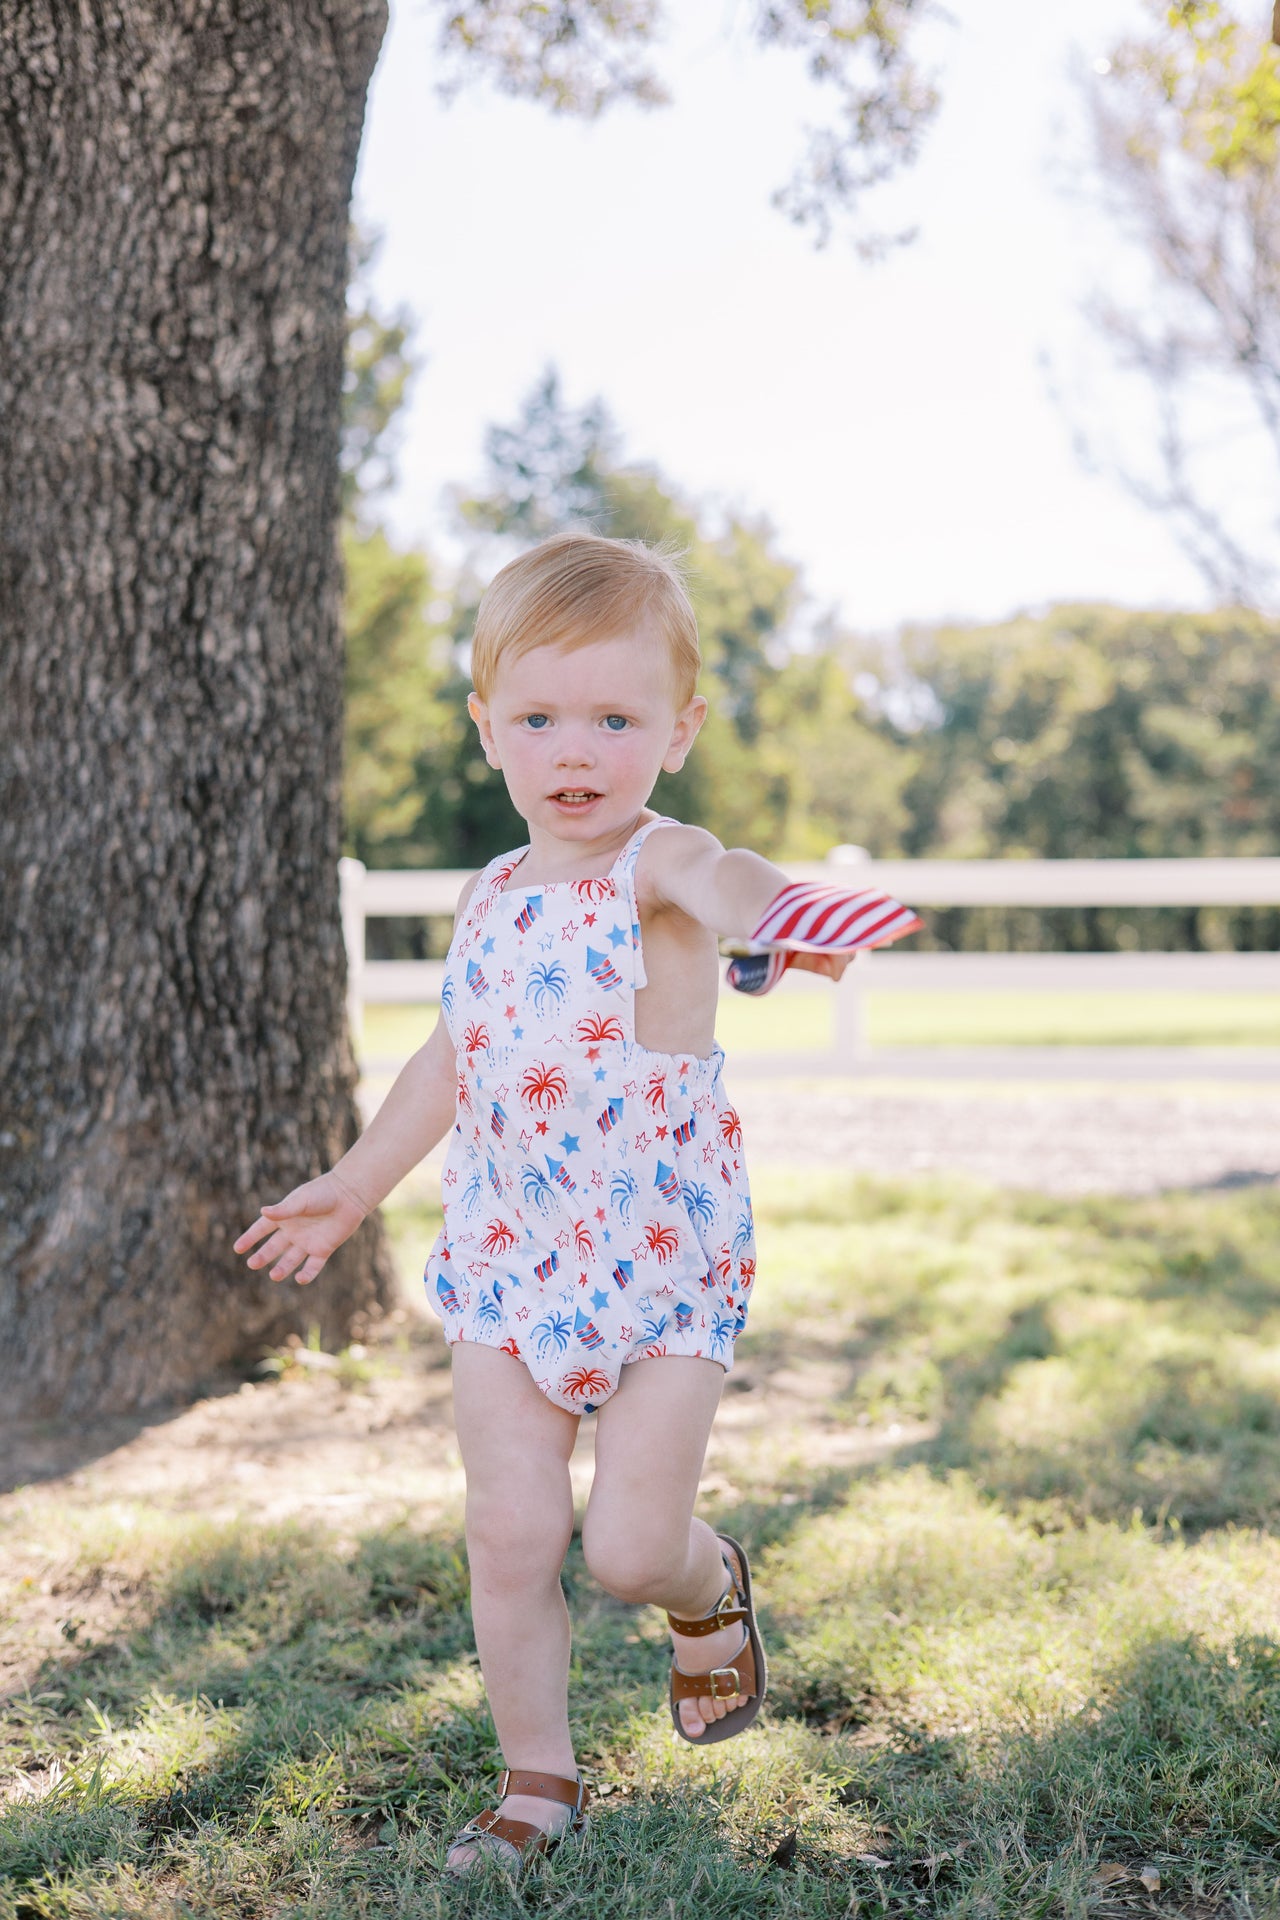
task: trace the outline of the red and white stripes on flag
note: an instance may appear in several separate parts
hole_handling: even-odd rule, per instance
[[[727,982],[738,991],[758,995],[773,990],[798,953],[850,953],[884,945],[922,929],[922,923],[913,910],[872,888],[853,893],[812,883],[795,882],[782,889],[770,904],[751,938],[765,950],[733,959],[727,971]]]
[[[809,882],[792,882],[775,896],[751,937],[754,942],[806,952],[832,952],[855,951],[886,944],[921,929],[923,923],[911,909],[873,888],[854,893]]]

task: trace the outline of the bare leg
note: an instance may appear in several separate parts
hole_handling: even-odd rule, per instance
[[[491,1712],[506,1765],[572,1778],[577,1770],[566,1715],[571,1630],[559,1576],[574,1524],[569,1464],[579,1421],[542,1395],[522,1362],[496,1349],[460,1342],[452,1353],[455,1422],[467,1480],[466,1525],[474,1632]],[[556,1832],[566,1823],[570,1811],[543,1800],[512,1795],[503,1802],[503,1813]],[[450,1849],[450,1869],[464,1869],[481,1852],[480,1842]]]
[[[617,1598],[656,1605],[687,1618],[710,1613],[729,1582],[720,1546],[710,1527],[692,1514],[706,1446],[724,1380],[724,1371],[715,1361],[667,1355],[625,1365],[618,1389],[597,1414],[595,1478],[583,1527],[583,1551],[593,1575]],[[678,1664],[688,1672],[703,1672],[731,1662],[746,1640],[740,1623],[704,1637],[672,1635]],[[693,1735],[743,1702],[735,1695],[714,1700],[708,1696],[679,1703],[684,1729]]]

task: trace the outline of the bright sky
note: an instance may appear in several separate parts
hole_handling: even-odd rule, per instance
[[[600,395],[622,431],[624,457],[657,465],[682,492],[769,517],[818,598],[864,631],[924,617],[990,618],[1068,597],[1198,607],[1206,592],[1168,530],[1108,479],[1085,473],[1072,449],[1072,423],[1141,428],[1141,404],[1090,343],[1079,302],[1093,286],[1137,282],[1107,219],[1076,187],[1086,146],[1073,65],[1085,69],[1140,12],[1133,0],[960,0],[926,43],[946,100],[921,160],[891,192],[869,197],[868,218],[889,226],[919,224],[921,238],[880,265],[863,264],[838,237],[822,252],[769,205],[825,103],[797,60],[753,47],[744,0],[672,0],[680,21],[657,56],[675,105],[648,112],[622,106],[590,126],[476,89],[445,108],[434,95],[436,13],[399,0],[375,80],[357,187],[357,217],[385,234],[375,279],[380,301],[412,310],[425,366],[414,384],[388,516],[397,535],[454,554],[443,488],[480,481],[485,425],[512,419],[545,364],[555,362],[572,405]]]

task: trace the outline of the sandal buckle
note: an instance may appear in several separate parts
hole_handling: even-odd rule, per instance
[[[719,1667],[710,1670],[707,1678],[711,1681],[710,1696],[713,1700],[731,1697],[742,1692],[742,1688],[739,1671],[736,1667]],[[717,1683],[722,1675],[726,1677],[733,1683],[722,1690]]]

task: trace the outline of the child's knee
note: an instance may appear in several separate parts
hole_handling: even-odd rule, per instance
[[[584,1560],[593,1578],[612,1596],[629,1604],[645,1604],[656,1594],[669,1591],[683,1570],[688,1551],[687,1524],[681,1538],[668,1530],[641,1529],[623,1517],[603,1519],[589,1512],[584,1523],[582,1541]]]
[[[498,1492],[469,1493],[466,1511],[466,1540],[473,1573],[482,1569],[487,1584],[519,1586],[548,1573],[559,1574],[572,1530],[572,1508],[562,1515],[552,1509]]]

